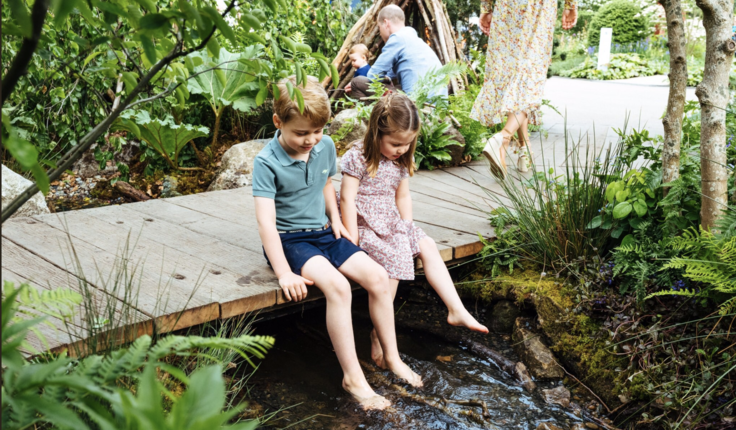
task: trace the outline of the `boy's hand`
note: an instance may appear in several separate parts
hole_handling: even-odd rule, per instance
[[[350,234],[346,227],[342,223],[339,219],[336,221],[331,221],[333,232],[336,239],[340,239],[342,237],[347,239],[357,245],[356,240]]]
[[[314,282],[296,274],[290,272],[279,278],[279,283],[283,291],[287,301],[294,301],[298,302],[307,297],[307,290],[306,285],[313,285]]]

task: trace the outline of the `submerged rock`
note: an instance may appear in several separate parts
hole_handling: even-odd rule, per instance
[[[206,191],[215,191],[239,188],[251,185],[252,177],[253,161],[257,155],[269,141],[268,139],[261,139],[244,142],[234,145],[223,154],[220,167],[216,173],[215,178]]]
[[[520,314],[520,310],[518,308],[512,301],[503,300],[498,302],[493,306],[490,324],[490,329],[497,333],[511,333],[513,330],[514,324],[517,318]]]
[[[543,396],[545,400],[548,404],[556,404],[561,406],[564,408],[568,408],[570,405],[570,392],[564,386],[560,386],[552,389],[546,389],[542,390]]]
[[[512,337],[515,350],[529,369],[530,373],[536,378],[543,379],[559,379],[564,376],[564,372],[557,364],[555,357],[546,345],[541,341],[540,335],[531,330],[531,320],[526,318],[517,318],[515,324]]]
[[[2,165],[2,184],[1,193],[2,207],[4,208],[31,185],[31,181],[16,173],[4,165]],[[50,213],[49,209],[43,194],[39,191],[18,209],[11,217],[26,217],[39,214]]]
[[[539,424],[536,430],[562,430],[561,428],[551,423],[546,422],[544,423]]]

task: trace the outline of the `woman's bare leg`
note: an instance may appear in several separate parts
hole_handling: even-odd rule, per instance
[[[522,112],[516,112],[508,115],[506,124],[501,132],[504,137],[503,146],[501,149],[501,160],[505,165],[505,159],[511,137],[522,128],[522,124],[526,123],[528,119],[526,113]],[[523,131],[519,134],[524,135],[524,139],[528,139],[528,130],[525,136]],[[523,136],[519,136],[521,141],[522,137]]]

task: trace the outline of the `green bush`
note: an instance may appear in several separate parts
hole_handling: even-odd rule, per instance
[[[595,15],[590,23],[588,30],[588,41],[590,46],[599,46],[600,32],[601,28],[608,27],[613,29],[613,35],[612,39],[613,43],[626,44],[638,41],[647,36],[648,22],[642,11],[641,7],[627,0],[616,0],[602,7]]]
[[[576,78],[599,80],[630,79],[629,78],[648,76],[665,73],[667,69],[667,64],[649,60],[636,54],[613,54],[607,70],[604,71],[597,69],[597,61],[592,57],[587,57],[584,62],[572,69],[559,72],[560,76]]]

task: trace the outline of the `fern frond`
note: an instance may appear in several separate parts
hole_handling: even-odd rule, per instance
[[[698,297],[702,296],[702,292],[697,292],[693,290],[684,289],[682,290],[664,290],[652,293],[646,296],[645,300],[647,300],[653,297],[664,296],[675,296],[694,297]]]

